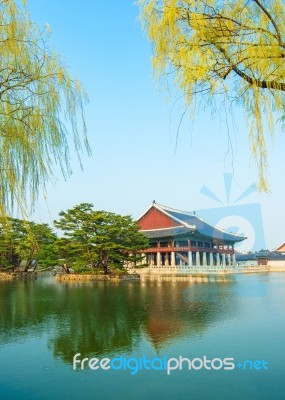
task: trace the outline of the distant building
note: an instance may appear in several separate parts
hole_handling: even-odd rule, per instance
[[[284,252],[285,254],[285,243],[284,243],[278,247],[272,251],[279,252]]]
[[[268,267],[272,270],[280,268],[285,268],[285,251],[283,252],[275,250],[274,251],[264,250],[260,250],[259,252],[244,254],[236,253],[236,261],[239,267],[261,266]]]
[[[273,251],[263,250],[257,253],[258,266],[259,265],[267,265],[274,268],[275,267],[285,267],[285,252],[283,253],[280,251]]]
[[[257,266],[258,264],[258,260],[256,254],[256,253],[243,254],[236,252],[236,260],[237,266],[242,267],[248,267]]]
[[[149,248],[143,250],[145,261],[151,268],[160,269],[175,269],[178,267],[186,269],[197,269],[201,270],[214,269],[230,269],[236,264],[234,247],[235,243],[247,239],[243,236],[239,236],[219,229],[206,222],[193,213],[177,210],[158,204],[154,201],[150,207],[139,219],[140,230],[148,237],[150,245]]]

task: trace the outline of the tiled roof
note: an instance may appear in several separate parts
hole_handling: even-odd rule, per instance
[[[266,258],[269,260],[285,260],[285,253],[278,252],[276,251],[272,251],[272,252],[267,250],[265,251],[263,250],[257,253],[256,254],[257,258]]]
[[[236,259],[237,263],[239,261],[246,261],[257,260],[257,258],[255,254],[236,254]]]
[[[236,253],[236,261],[243,261],[256,260],[260,258],[265,258],[269,260],[285,260],[285,253],[283,253],[272,251],[272,252],[268,250],[261,250],[261,251],[254,253],[248,254],[244,254]]]
[[[193,232],[197,234],[215,239],[221,240],[227,242],[238,242],[247,238],[245,237],[232,234],[217,228],[206,222],[202,219],[192,213],[172,209],[165,206],[160,205],[156,203],[152,205],[162,212],[170,217],[175,221],[183,225],[180,227],[168,229],[157,229],[153,230],[143,231],[149,238],[154,238],[172,236],[180,235],[184,233]]]
[[[218,239],[221,239],[227,241],[240,241],[245,239],[245,237],[234,235],[232,234],[217,228],[204,221],[200,218],[194,215],[189,215],[191,214],[181,212],[173,211],[167,211],[170,215],[179,220],[190,225],[195,225],[196,229],[200,234]]]
[[[283,252],[281,251],[285,252],[285,243],[282,244],[273,250],[274,251],[276,251]]]

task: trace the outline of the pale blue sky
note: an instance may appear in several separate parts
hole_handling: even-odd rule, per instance
[[[194,123],[188,116],[184,118],[176,147],[176,130],[184,107],[178,106],[171,115],[171,108],[180,93],[172,93],[168,100],[166,91],[158,90],[152,79],[151,62],[151,49],[138,20],[138,7],[131,1],[127,0],[102,2],[98,0],[71,1],[67,0],[27,0],[32,19],[42,26],[47,23],[51,26],[53,42],[57,51],[64,57],[66,63],[81,80],[89,95],[90,101],[86,109],[88,133],[93,153],[91,158],[84,157],[84,172],[80,171],[76,157],[72,159],[73,175],[66,183],[59,177],[56,185],[49,185],[45,204],[42,199],[34,217],[38,220],[51,223],[60,210],[65,210],[81,202],[92,202],[96,208],[139,217],[149,206],[154,198],[159,203],[185,210],[199,210],[225,206],[227,202],[224,187],[223,174],[233,172],[234,176],[229,206],[250,185],[257,180],[256,168],[250,154],[247,138],[247,130],[241,109],[236,111],[236,130],[230,122],[228,131],[224,112],[213,120],[209,108],[196,117]],[[283,201],[285,196],[284,181],[284,135],[277,133],[274,143],[269,140],[270,173],[271,195],[254,193],[237,203],[241,205],[255,203],[260,204],[265,230],[265,247],[273,248],[285,241]],[[249,221],[243,210],[234,209],[234,213],[239,214],[237,225],[250,238],[243,248],[251,249],[255,234],[260,236],[261,224],[256,215]],[[203,185],[209,187],[225,204],[218,203],[199,192]],[[233,150],[227,155],[229,143],[228,134],[231,138]],[[213,222],[217,221],[217,211],[213,210]],[[228,218],[222,228],[228,228]],[[211,213],[206,217],[211,221]]]

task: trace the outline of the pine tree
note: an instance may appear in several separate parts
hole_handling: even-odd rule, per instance
[[[130,260],[135,261],[140,260],[139,250],[147,247],[148,243],[147,238],[139,232],[139,227],[130,216],[123,216],[113,213],[101,210],[97,211],[93,210],[93,205],[89,203],[82,203],[69,210],[59,213],[60,219],[53,222],[57,228],[63,231],[64,235],[64,242],[61,251],[68,254],[68,260],[81,267],[100,268],[107,274],[110,269],[118,268],[123,269],[125,263]]]

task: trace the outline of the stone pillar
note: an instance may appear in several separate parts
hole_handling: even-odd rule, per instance
[[[226,267],[226,257],[224,252],[222,255],[222,265],[225,270]]]
[[[231,255],[229,254],[227,255],[228,261],[228,266],[230,269],[232,265],[231,262]]]
[[[216,255],[216,265],[219,269],[220,265],[220,255],[218,252]]]
[[[200,254],[197,250],[196,255],[196,267],[200,267]]]
[[[211,251],[210,256],[210,268],[214,267],[213,266],[213,254]]]
[[[193,264],[192,257],[192,251],[188,251],[188,266],[192,268]]]
[[[161,266],[161,253],[159,252],[157,252],[157,267]]]
[[[206,269],[207,267],[207,256],[206,252],[203,252],[203,268]]]
[[[234,268],[236,264],[236,258],[235,254],[232,254],[232,264]]]
[[[169,257],[168,253],[165,253],[165,267],[168,268],[169,266]]]
[[[175,267],[176,263],[175,256],[175,252],[171,252],[171,266],[174,267]]]
[[[147,264],[150,268],[150,262],[151,264],[150,258],[150,254],[146,254],[146,258]]]

